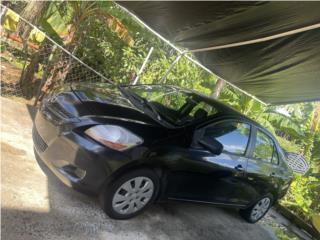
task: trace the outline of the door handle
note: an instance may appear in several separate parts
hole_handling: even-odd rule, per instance
[[[234,167],[237,171],[241,172],[245,170],[244,169],[240,163],[239,165],[238,165]]]

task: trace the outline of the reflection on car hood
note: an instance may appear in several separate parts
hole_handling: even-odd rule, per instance
[[[109,104],[119,105],[124,107],[137,108],[125,97],[124,97],[117,87],[113,85],[106,83],[101,83],[83,84],[78,84],[72,86],[72,87],[74,91],[81,100],[82,101],[92,101]]]
[[[85,109],[87,111],[80,111],[84,113],[77,116],[83,117],[88,116],[92,117],[95,116],[101,118],[117,119],[122,121],[126,120],[155,125],[160,125],[153,118],[136,107],[121,93],[117,87],[109,84],[98,84],[87,84],[85,85],[81,84],[73,85],[72,90],[73,92],[81,102],[80,107],[78,104],[77,108],[84,110]]]

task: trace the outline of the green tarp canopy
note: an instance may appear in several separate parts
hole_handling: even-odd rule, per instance
[[[117,3],[122,6],[142,20],[145,24],[177,46],[191,51],[200,63],[222,78],[266,103],[273,104],[283,104],[307,101],[320,100],[320,2],[223,2],[162,2],[146,1],[141,2],[121,1]]]

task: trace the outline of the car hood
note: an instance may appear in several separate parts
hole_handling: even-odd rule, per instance
[[[136,107],[119,91],[117,87],[109,86],[104,87],[99,84],[85,84],[87,85],[78,84],[71,87],[64,87],[65,91],[46,97],[42,102],[40,108],[45,109],[58,115],[64,119],[74,120],[86,117],[93,117],[108,118],[132,121],[140,121],[147,124],[151,124],[160,125],[154,119],[143,112]]]
[[[60,125],[68,123],[70,126],[78,128],[82,130],[88,126],[101,124],[102,125],[106,124],[122,126],[134,133],[143,138],[145,142],[145,146],[151,145],[168,138],[174,138],[180,136],[184,132],[174,129],[169,129],[163,126],[133,106],[125,99],[121,98],[120,92],[116,91],[110,92],[109,96],[107,91],[100,95],[98,90],[98,92],[83,88],[83,89],[78,88],[67,91],[45,98],[42,102],[40,109],[47,119]],[[109,97],[112,93],[113,97]]]

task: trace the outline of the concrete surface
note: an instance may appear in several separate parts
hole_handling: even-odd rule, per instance
[[[34,112],[31,107],[2,98],[1,152],[2,156],[1,164],[2,170],[1,178],[2,184],[1,193],[2,197],[1,214],[1,234],[3,240],[9,240],[50,239],[54,240],[63,239],[75,239],[80,240],[84,239],[131,240],[137,239],[141,240],[148,239],[195,239],[199,240],[204,239],[226,240],[233,239],[240,240],[244,239],[263,240],[275,239],[272,233],[258,224],[249,224],[240,218],[236,210],[216,208],[211,206],[172,202],[164,204],[155,204],[141,215],[133,219],[124,221],[118,221],[108,218],[100,208],[95,198],[89,197],[66,187],[55,178],[51,176],[47,177],[38,166],[34,157],[31,134],[32,118]]]

